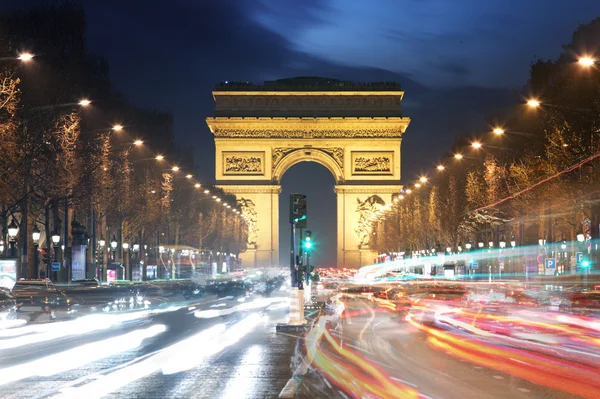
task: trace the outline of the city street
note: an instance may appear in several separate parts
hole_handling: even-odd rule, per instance
[[[385,387],[388,397],[471,398],[572,398],[579,397],[522,379],[454,357],[448,352],[443,352],[433,349],[428,343],[426,335],[403,320],[402,316],[389,312],[382,312],[375,302],[360,299],[346,302],[346,313],[358,313],[359,315],[347,318],[331,329],[331,335],[339,342],[340,350],[336,352],[330,345],[320,346],[318,357],[324,355],[329,357],[322,367],[310,367],[298,391],[298,397],[309,398],[316,397],[347,398],[349,389],[365,393],[375,386]],[[375,368],[371,371],[366,366],[367,362]],[[335,386],[336,381],[340,382],[341,389]],[[374,380],[379,382],[373,385],[368,382]],[[346,366],[349,376],[343,373]]]
[[[28,326],[39,329],[38,333],[22,330],[25,335],[11,336],[13,330],[2,330],[0,336],[0,388],[3,398],[47,397],[140,397],[195,397],[235,398],[276,397],[291,376],[291,367],[296,349],[296,340],[292,337],[275,335],[275,324],[285,319],[286,311],[281,305],[281,298],[261,299],[254,303],[250,301],[244,310],[240,307],[206,305],[202,308],[194,309],[195,305],[154,313],[138,312],[129,317],[125,314],[87,316],[85,323],[76,323],[83,318],[68,321]],[[105,328],[112,317],[123,318],[112,327]],[[54,335],[53,327],[59,328],[64,337]]]

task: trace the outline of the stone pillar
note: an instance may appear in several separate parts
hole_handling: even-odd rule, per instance
[[[369,248],[369,244],[371,233],[369,218],[372,214],[391,202],[393,194],[398,194],[403,187],[400,185],[364,185],[346,184],[334,186],[337,198],[338,226],[338,267],[356,268],[373,264],[378,254]]]
[[[278,231],[279,223],[279,196],[281,189],[281,185],[226,185],[222,184],[218,186],[228,193],[236,195],[239,207],[244,215],[249,218],[248,250],[240,254],[243,267],[248,269],[266,267],[277,267],[279,263],[279,235]]]

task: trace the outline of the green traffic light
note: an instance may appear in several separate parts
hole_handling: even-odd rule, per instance
[[[308,241],[305,242],[305,247],[306,249],[310,249],[312,246],[312,242]]]
[[[581,266],[586,268],[589,267],[589,261],[585,260],[583,262],[582,260]]]

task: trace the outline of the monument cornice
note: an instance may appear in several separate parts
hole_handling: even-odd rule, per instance
[[[410,122],[410,118],[406,117],[312,117],[308,118],[298,117],[210,117],[205,120],[215,137],[292,138],[348,138],[357,137],[380,138],[401,138]]]
[[[245,194],[249,193],[260,194],[279,194],[281,191],[281,185],[262,184],[244,185],[234,184],[230,185],[225,183],[220,183],[215,186],[222,189],[228,193],[235,194]]]
[[[335,193],[352,194],[371,194],[375,193],[380,194],[396,194],[400,192],[404,186],[400,184],[384,185],[360,185],[344,184],[334,186]]]

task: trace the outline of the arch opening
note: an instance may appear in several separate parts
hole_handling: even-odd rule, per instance
[[[281,181],[285,173],[296,164],[306,162],[313,162],[324,166],[333,176],[337,185],[344,181],[344,176],[342,168],[341,161],[336,160],[333,155],[329,154],[323,150],[312,148],[302,148],[293,151],[287,154],[278,162],[273,171],[273,181],[279,184]]]
[[[279,263],[283,266],[289,266],[290,260],[290,234],[289,211],[289,197],[291,193],[301,193],[307,195],[308,209],[308,226],[306,230],[311,230],[314,242],[314,246],[311,253],[311,264],[317,267],[335,267],[337,263],[338,226],[337,219],[337,202],[334,190],[336,179],[328,168],[318,162],[310,161],[302,161],[295,164],[287,169],[284,175],[280,177],[281,191],[279,202]],[[297,229],[297,244],[300,239],[300,231]]]

